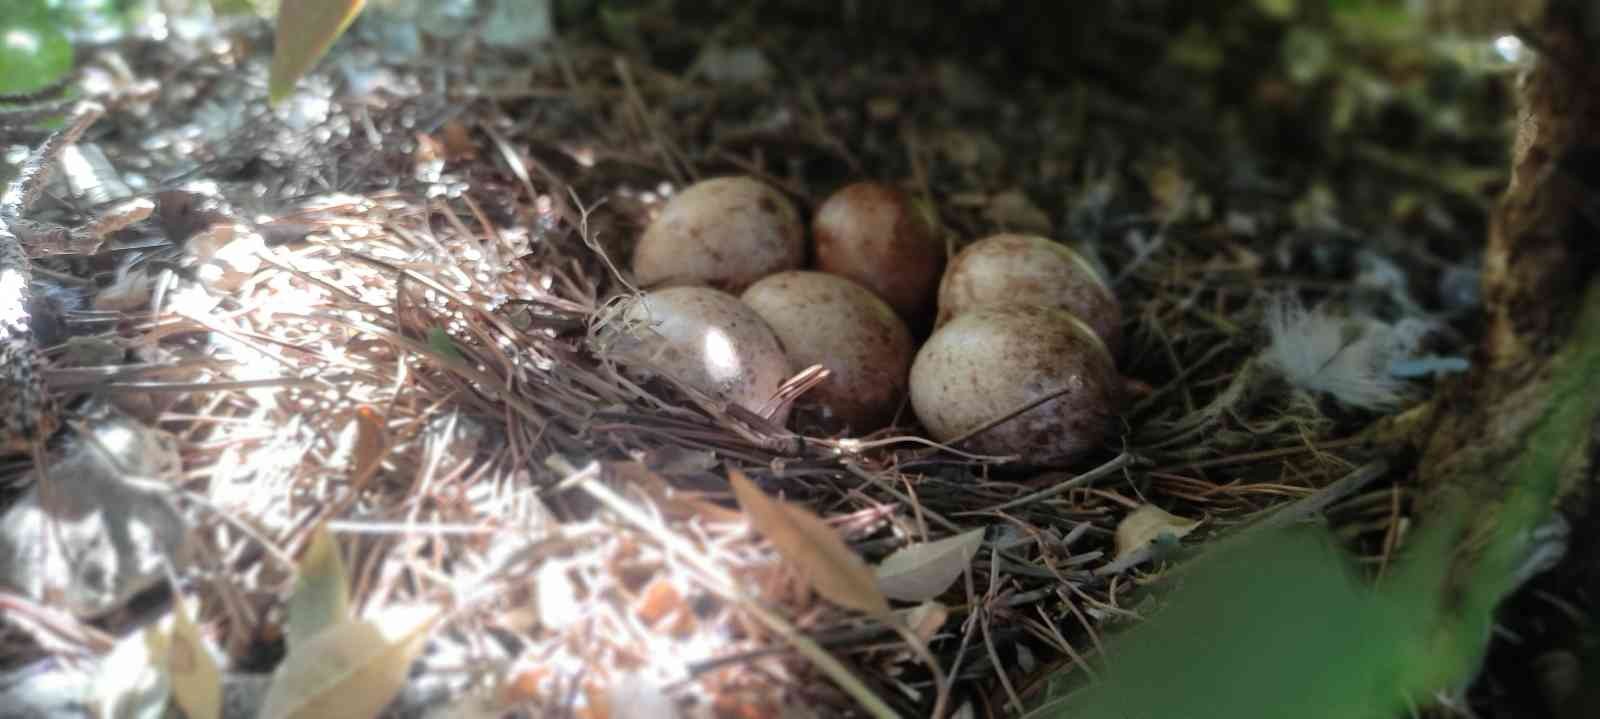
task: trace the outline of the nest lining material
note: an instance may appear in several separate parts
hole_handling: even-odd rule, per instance
[[[492,101],[456,103],[432,96],[337,101],[314,76],[297,110],[211,126],[287,174],[273,181],[220,183],[228,200],[281,197],[270,224],[298,226],[296,242],[256,242],[242,260],[217,254],[267,225],[203,229],[182,246],[178,275],[122,267],[119,278],[145,272],[156,311],[67,313],[140,360],[82,385],[179,440],[185,471],[175,480],[205,558],[186,586],[200,596],[200,620],[230,651],[243,650],[278,613],[292,575],[287,563],[324,521],[346,544],[358,607],[449,595],[466,608],[438,635],[425,663],[434,668],[492,666],[502,698],[533,708],[605,707],[640,685],[726,716],[791,704],[847,710],[851,704],[782,639],[684,559],[683,550],[714,564],[756,603],[772,608],[898,703],[913,707],[939,691],[916,654],[891,632],[819,598],[734,509],[723,476],[735,468],[825,518],[872,561],[909,542],[987,527],[987,542],[963,582],[941,599],[949,619],[928,631],[932,649],[959,695],[1014,697],[1031,668],[1092,660],[1099,624],[1131,615],[1142,568],[1112,556],[1116,522],[1145,503],[1222,526],[1299,497],[1358,467],[1339,450],[1359,443],[1303,394],[1274,395],[1251,375],[1255,338],[1214,310],[1253,303],[1251,250],[1170,236],[1162,249],[1103,247],[1137,331],[1128,373],[1158,382],[1128,413],[1137,453],[1106,451],[1102,467],[1022,475],[895,430],[860,438],[797,437],[678,385],[634,382],[595,339],[611,299],[626,290],[615,264],[679,168],[757,174],[813,205],[830,187],[778,169],[816,154],[837,162],[840,143],[772,142],[772,132],[750,128],[732,145],[698,138],[663,96],[683,89],[642,71],[629,85],[630,111],[595,114],[595,135],[541,136],[540,126],[573,128],[572,114],[596,113],[583,88],[569,88],[567,102],[517,118]],[[1387,486],[1339,505],[1343,524],[1390,547],[1401,494]],[[176,144],[133,160],[133,149],[109,146],[111,157],[151,175],[218,146]],[[187,117],[204,126],[216,106],[159,99],[138,121],[157,127]],[[952,202],[940,212],[955,235],[994,222],[993,206]],[[583,468],[648,522],[629,522],[570,480]],[[217,99],[254,91],[238,80],[210,85]],[[986,192],[1016,204],[1010,190],[964,186],[950,196]],[[74,377],[67,355],[58,353],[57,380]],[[171,76],[174,86],[194,81],[192,66]],[[259,77],[265,69],[249,62],[234,70]],[[821,125],[801,137],[834,137]],[[232,160],[220,154],[197,170]]]

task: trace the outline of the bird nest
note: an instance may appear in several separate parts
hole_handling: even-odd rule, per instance
[[[684,716],[844,716],[885,708],[914,717],[964,706],[991,717],[1030,703],[1048,677],[1098,667],[1101,632],[1148,610],[1146,587],[1173,548],[1274,510],[1298,517],[1322,512],[1380,569],[1403,534],[1409,495],[1370,451],[1422,381],[1395,380],[1389,365],[1461,347],[1450,278],[1469,272],[1467,244],[1422,250],[1384,232],[1438,236],[1482,227],[1482,204],[1467,190],[1432,186],[1373,152],[1338,166],[1376,186],[1280,165],[1272,182],[1249,170],[1274,150],[1243,145],[1241,129],[1196,125],[1092,84],[1000,86],[956,59],[897,75],[898,59],[834,57],[814,43],[792,47],[796,71],[835,82],[719,82],[657,68],[640,58],[570,42],[533,65],[494,66],[495,56],[437,67],[364,61],[340,83],[315,72],[282,107],[265,105],[265,34],[245,28],[218,42],[128,44],[90,60],[79,77],[110,84],[160,77],[158,93],[109,113],[84,137],[128,196],[156,196],[157,214],[114,235],[98,254],[39,261],[48,382],[76,420],[45,452],[44,480],[96,497],[130,474],[173,498],[171,554],[145,570],[158,594],[183,598],[234,683],[282,665],[288,606],[314,546],[330,536],[357,611],[420,603],[444,607],[392,712],[470,706],[531,716],[638,716],[671,705]],[[1074,466],[1029,470],[926,440],[907,408],[892,427],[866,436],[829,436],[781,426],[678,384],[636,381],[594,336],[625,283],[630,245],[666,198],[694,180],[727,173],[759,177],[809,211],[848,180],[890,181],[935,207],[949,249],[1002,229],[1069,239],[1109,269],[1127,319],[1119,367],[1135,390],[1112,440]],[[106,590],[65,611],[20,591],[8,594],[7,664],[104,653],[144,622],[127,592]],[[976,537],[906,569],[947,579],[880,616],[838,601],[821,526],[871,568],[912,544]],[[780,531],[734,494],[729,477],[742,477],[805,518]],[[1262,81],[1248,107],[1293,118],[1290,99],[1321,91]],[[40,215],[71,218],[87,205],[65,179]],[[1394,187],[1412,191],[1405,206],[1363,202]],[[19,459],[10,468],[20,488],[35,464]],[[1433,322],[1427,335],[1404,320],[1421,312]],[[128,557],[111,572],[139,574]]]

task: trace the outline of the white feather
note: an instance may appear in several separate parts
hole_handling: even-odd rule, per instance
[[[1426,320],[1406,319],[1392,325],[1370,317],[1338,317],[1319,309],[1307,310],[1291,296],[1273,299],[1266,308],[1265,324],[1271,341],[1263,356],[1264,363],[1281,373],[1290,383],[1305,390],[1330,395],[1343,404],[1370,410],[1389,409],[1403,403],[1408,385],[1389,369],[1394,361],[1410,358],[1432,327]]]

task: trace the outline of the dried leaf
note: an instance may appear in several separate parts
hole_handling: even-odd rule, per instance
[[[721,85],[751,85],[766,82],[775,74],[775,69],[763,51],[759,47],[748,46],[725,48],[713,42],[705,46],[691,68],[690,73],[704,77],[713,83]]]
[[[428,164],[440,162],[446,153],[443,141],[421,132],[416,132],[413,136],[415,143],[415,147],[412,160],[419,171]]]
[[[1149,190],[1155,205],[1156,215],[1164,219],[1175,219],[1183,212],[1193,185],[1184,175],[1181,168],[1174,164],[1166,164],[1155,169],[1148,180]]]
[[[178,474],[182,465],[175,436],[117,411],[78,424],[76,438],[44,468],[45,478],[0,515],[0,585],[38,600],[48,596],[53,609],[81,616],[99,616],[127,605],[140,593],[167,582],[171,566],[185,567],[194,550],[190,520],[178,509],[165,482]]]
[[[740,472],[733,470],[728,475],[739,503],[753,526],[774,545],[782,556],[801,570],[803,576],[819,594],[835,603],[870,614],[885,615],[890,611],[887,599],[879,588],[873,570],[848,547],[834,530],[817,517],[801,507],[769,498]]]
[[[311,719],[319,717],[376,717],[404,685],[411,664],[433,628],[445,614],[439,608],[429,606],[392,607],[370,620],[349,620],[330,627],[289,652],[272,681],[259,716],[263,719]]]
[[[896,600],[918,602],[932,599],[947,590],[969,565],[982,543],[984,530],[980,528],[940,540],[909,545],[895,552],[883,560],[877,568],[878,585],[885,595]]]
[[[187,604],[179,601],[173,613],[172,633],[167,651],[167,667],[174,697],[187,719],[215,719],[221,716],[223,699],[221,670],[205,640],[190,618]]]
[[[133,311],[147,306],[153,295],[155,282],[151,274],[144,272],[128,272],[119,276],[109,285],[98,291],[92,303],[96,310],[116,311]]]
[[[354,478],[357,483],[363,482],[376,470],[388,447],[389,441],[383,417],[375,410],[368,406],[362,406],[356,410],[357,432],[354,454]]]
[[[1153,505],[1145,504],[1132,512],[1119,523],[1115,537],[1115,555],[1114,562],[1156,540],[1175,541],[1187,535],[1199,525],[1199,521],[1180,518]]]
[[[322,57],[360,12],[364,5],[364,0],[282,0],[277,17],[273,55],[269,73],[269,100],[275,104],[287,96],[301,77]]]
[[[656,505],[656,509],[671,518],[697,518],[708,523],[734,523],[744,520],[742,514],[709,501],[697,498],[691,493],[677,488],[663,478],[661,474],[636,461],[604,463],[609,476],[631,488],[644,491]]]
[[[911,609],[906,616],[906,624],[913,634],[918,637],[925,646],[949,618],[949,609],[935,601],[927,601]]]
[[[653,628],[666,617],[674,617],[680,619],[677,623],[682,624],[684,619],[692,622],[693,614],[686,600],[673,582],[665,576],[659,576],[644,587],[633,604],[633,611],[644,626]]]
[[[588,613],[588,609],[581,600],[578,587],[570,577],[568,564],[552,560],[543,562],[535,577],[536,605],[541,624],[548,629],[559,632],[581,621]]]
[[[166,651],[168,638],[164,629],[154,625],[144,632],[131,634],[119,640],[109,653],[101,657],[94,671],[86,700],[94,717],[128,717],[140,719],[161,717],[170,701],[171,683],[158,658]]]
[[[645,674],[631,673],[616,678],[605,687],[606,702],[611,710],[607,715],[613,719],[674,719],[681,716],[677,705],[656,682]]]
[[[647,450],[643,460],[644,464],[660,474],[670,476],[684,476],[710,472],[716,468],[720,461],[715,451],[693,449],[671,444]]]
[[[1020,190],[1012,189],[990,197],[984,213],[985,219],[996,225],[1013,231],[1033,233],[1047,236],[1053,233],[1053,226],[1049,215],[1035,204]]]
[[[287,641],[291,652],[328,628],[346,621],[349,616],[348,578],[336,545],[325,526],[319,526],[314,530],[309,546],[301,559],[295,588],[287,603]]]
[[[441,141],[444,147],[446,159],[452,162],[476,158],[478,154],[478,147],[466,125],[456,120],[452,120],[443,125]]]

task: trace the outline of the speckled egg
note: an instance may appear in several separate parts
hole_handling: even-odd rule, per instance
[[[729,401],[761,414],[780,386],[791,374],[790,364],[775,334],[756,312],[733,295],[708,287],[670,287],[649,292],[637,299],[630,299],[600,333],[609,355],[625,364],[636,375],[648,376],[661,371],[714,397]],[[787,421],[787,409],[770,419],[781,425]]]
[[[791,366],[798,370],[820,363],[831,375],[801,399],[801,405],[818,407],[822,427],[831,430],[847,429],[855,433],[871,432],[890,422],[904,398],[915,344],[905,323],[888,304],[866,288],[846,278],[815,271],[789,271],[768,276],[749,287],[740,298],[769,324],[786,350]]]
[[[984,454],[1018,456],[1022,463],[1032,465],[1068,464],[1106,441],[1121,400],[1121,381],[1111,356],[1096,334],[1072,313],[1053,307],[1012,305],[980,307],[956,316],[935,331],[916,355],[910,374],[910,396],[915,413],[933,439],[948,443],[1035,402],[1042,402],[960,443],[959,448]]]
[[[763,276],[783,270],[800,268],[805,262],[805,233],[798,211],[786,197],[770,186],[751,177],[733,176],[705,180],[686,187],[668,200],[640,237],[634,251],[632,267],[636,281],[643,287],[674,285],[706,285],[736,293]]]
[[[865,181],[848,185],[835,192],[816,211],[812,225],[817,269],[854,280],[882,298],[906,320],[913,322],[925,317],[931,305],[945,259],[944,251],[932,228],[904,193],[893,186],[879,182]]]
[[[1063,308],[1078,316],[1094,330],[1114,354],[1121,342],[1122,312],[1117,298],[1104,279],[1088,260],[1067,245],[1036,235],[1003,233],[984,238],[966,247],[951,260],[939,287],[937,325],[942,325],[958,315],[978,307],[997,305],[1037,305]]]

